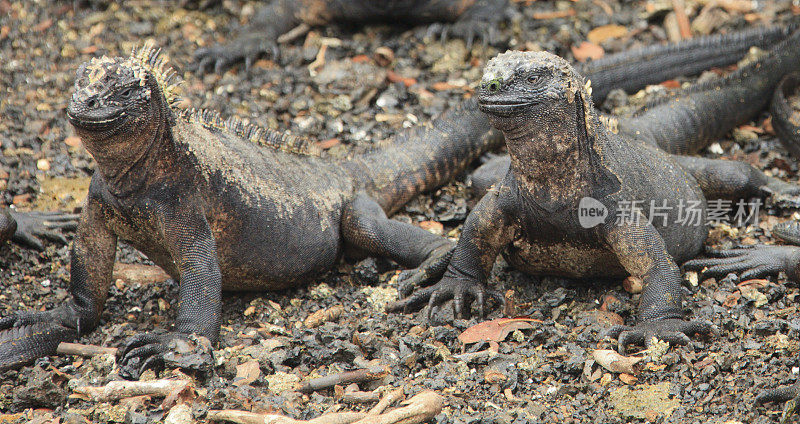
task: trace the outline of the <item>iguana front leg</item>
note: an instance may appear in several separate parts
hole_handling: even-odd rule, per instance
[[[603,227],[606,243],[615,253],[620,263],[631,275],[643,279],[644,286],[638,310],[637,324],[633,326],[615,326],[608,330],[607,336],[619,338],[619,350],[623,351],[628,344],[643,344],[648,347],[654,337],[672,344],[686,344],[694,333],[710,334],[714,328],[709,322],[687,321],[682,320],[680,272],[678,267],[667,251],[661,236],[643,214],[636,212],[634,217],[628,222],[621,225],[611,223]]]
[[[131,337],[120,351],[121,376],[136,378],[149,366],[162,366],[171,354],[183,354],[194,348],[199,349],[206,362],[199,367],[204,373],[211,368],[209,347],[218,342],[221,322],[221,298],[222,282],[215,241],[210,227],[199,205],[192,201],[174,196],[174,203],[156,206],[156,217],[160,221],[161,231],[180,275],[180,283],[177,320],[173,331],[165,334],[147,333]],[[199,341],[197,337],[207,338],[210,343]]]
[[[475,300],[482,317],[484,313],[486,293],[485,283],[500,251],[511,242],[516,233],[517,227],[512,218],[507,186],[502,184],[495,190],[491,190],[481,200],[467,218],[452,258],[441,280],[434,285],[420,289],[409,296],[387,307],[388,311],[397,311],[418,309],[427,303],[429,307],[428,314],[429,318],[435,315],[436,309],[444,303],[452,299],[455,317],[469,316],[471,301]],[[421,271],[415,270],[411,274],[417,274]]]
[[[115,257],[117,238],[106,226],[98,201],[90,193],[79,223],[72,249],[70,291],[73,297],[66,305],[44,312],[20,312],[0,320],[0,369],[14,368],[44,356],[54,354],[59,343],[65,341],[71,341],[80,335],[89,332],[97,326],[106,299]]]

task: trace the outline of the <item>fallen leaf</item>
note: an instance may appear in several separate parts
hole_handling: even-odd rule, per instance
[[[417,84],[417,80],[413,78],[407,77],[403,77],[393,71],[389,70],[386,75],[388,80],[393,83],[397,82],[401,82],[407,87]]]
[[[251,360],[236,366],[236,375],[233,380],[233,385],[240,386],[247,385],[255,381],[261,374],[261,372],[258,361],[255,360]]]
[[[728,295],[722,303],[723,305],[724,306],[729,308],[737,305],[738,301],[741,297],[740,291],[739,293],[738,291],[734,293],[729,295]]]
[[[598,59],[604,56],[604,50],[601,46],[584,40],[580,45],[576,46],[575,45],[571,46],[572,53],[577,61],[583,62],[589,59]]]
[[[481,322],[468,328],[457,337],[464,344],[469,344],[481,341],[493,341],[498,342],[502,341],[512,332],[516,330],[531,329],[534,327],[530,322],[543,323],[539,320],[524,318],[502,318],[493,320]]]
[[[609,39],[623,37],[629,32],[625,26],[611,24],[613,25],[605,25],[592,29],[587,35],[588,42],[599,44]]]
[[[597,322],[602,325],[607,326],[620,325],[624,325],[624,320],[619,314],[612,312],[598,309],[594,311],[594,317]]]
[[[419,223],[420,227],[425,230],[434,234],[441,235],[443,232],[443,226],[441,223],[434,221],[423,221]]]
[[[669,89],[677,89],[681,87],[681,85],[679,81],[675,80],[668,80],[661,82],[659,85]]]
[[[305,319],[304,324],[307,328],[315,328],[327,322],[337,320],[341,316],[344,311],[344,307],[340,305],[337,305],[330,308],[319,310],[315,312],[310,315]]]
[[[319,148],[324,150],[329,149],[339,144],[340,144],[340,140],[337,138],[332,138],[330,139],[318,142],[317,144]]]
[[[462,88],[463,87],[459,86],[446,82],[436,82],[431,85],[431,89],[432,88],[437,91],[443,91]]]
[[[623,373],[619,375],[620,380],[624,383],[630,385],[632,385],[638,382],[638,378],[630,374],[624,373]]]
[[[507,380],[508,378],[506,375],[498,371],[491,369],[487,369],[484,373],[484,377],[485,381],[489,384],[501,383]]]
[[[626,357],[613,350],[598,349],[593,352],[593,357],[597,363],[607,370],[618,373],[624,373],[633,375],[638,374],[639,370],[635,365],[643,359],[640,357]]]
[[[537,20],[544,20],[562,18],[571,17],[576,15],[576,11],[572,8],[570,8],[565,10],[548,12],[539,12],[533,13],[533,18]]]

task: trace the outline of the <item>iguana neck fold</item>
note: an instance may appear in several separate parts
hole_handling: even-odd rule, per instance
[[[507,118],[494,116],[490,118],[494,126],[503,130],[511,159],[511,169],[517,179],[527,183],[519,185],[539,198],[547,199],[561,203],[577,200],[584,196],[591,195],[588,190],[598,178],[598,174],[603,172],[593,146],[597,128],[594,123],[587,124],[587,118],[597,121],[593,112],[586,113],[582,94],[571,99],[547,99],[545,103],[529,106],[524,115]]]
[[[174,118],[169,107],[163,105],[156,107],[150,122],[142,127],[133,126],[126,130],[125,142],[110,147],[106,142],[113,139],[119,140],[119,133],[104,140],[91,140],[85,137],[87,149],[98,163],[97,170],[106,182],[110,192],[118,197],[125,197],[139,190],[159,174],[164,174],[166,170],[175,159],[175,147],[172,140],[171,128],[174,122]]]

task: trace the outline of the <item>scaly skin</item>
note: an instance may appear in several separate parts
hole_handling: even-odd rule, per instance
[[[172,345],[190,344],[189,335],[219,341],[221,290],[273,290],[297,286],[330,269],[343,254],[385,256],[407,267],[421,266],[431,257],[446,256],[450,243],[418,227],[386,218],[415,194],[444,184],[486,150],[502,142],[498,133],[487,133],[485,119],[472,100],[426,125],[410,129],[367,153],[346,159],[327,159],[311,154],[300,139],[234,122],[226,123],[208,111],[179,113],[169,105],[174,100],[170,74],[153,50],[147,47],[126,58],[98,58],[80,67],[67,114],[83,143],[98,163],[72,248],[70,301],[62,307],[42,313],[23,313],[0,320],[0,364],[2,368],[14,367],[53,352],[59,341],[69,341],[96,328],[107,295],[118,239],[126,240],[180,282],[177,320],[173,331],[165,334],[149,333],[132,338],[121,351],[123,372],[135,378],[143,367],[160,364]]]
[[[719,34],[661,45],[655,45],[611,55],[576,66],[577,71],[592,81],[592,97],[596,103],[601,102],[612,89],[620,88],[630,93],[637,91],[655,81],[659,82],[681,75],[687,76],[697,74],[708,69],[730,65],[741,59],[752,46],[766,50],[787,37],[800,26],[799,20],[794,20],[785,26],[774,26],[756,27],[726,34]]]
[[[450,35],[464,38],[469,48],[477,37],[485,43],[497,41],[499,32],[497,28],[505,17],[508,0],[291,0],[275,0],[255,13],[249,25],[241,30],[241,34],[228,44],[197,50],[195,57],[201,72],[211,68],[217,73],[237,62],[244,61],[247,69],[256,58],[267,53],[277,58],[279,54],[277,38],[302,22],[313,27],[333,23],[353,23],[357,24],[374,23],[404,23],[414,25],[433,23],[428,30],[428,36],[439,34],[443,41]]]
[[[760,195],[771,186],[786,188],[744,163],[671,155],[656,147],[652,139],[632,132],[606,128],[595,111],[584,79],[564,60],[548,53],[510,52],[495,57],[486,68],[477,97],[480,106],[494,127],[503,131],[511,160],[509,171],[495,189],[489,191],[470,214],[443,278],[438,282],[393,305],[393,309],[417,308],[427,301],[430,315],[443,303],[451,299],[457,316],[468,314],[473,299],[482,312],[486,295],[485,283],[498,254],[503,252],[509,263],[526,273],[580,278],[637,276],[645,282],[635,325],[613,327],[608,334],[618,337],[621,350],[629,343],[649,344],[654,336],[672,343],[685,343],[694,332],[711,332],[710,324],[682,320],[680,273],[677,265],[699,254],[707,235],[705,215],[707,196],[734,199]],[[625,203],[635,200],[669,207],[665,214],[647,219],[647,207],[631,209],[627,220],[615,222]],[[588,199],[597,207],[602,206],[608,213],[590,228],[579,221],[579,205]],[[703,121],[671,122],[676,132],[696,124],[720,127],[731,121],[725,116],[701,114]],[[693,203],[702,214],[698,225],[679,223],[680,206]],[[690,116],[691,108],[680,110],[681,105],[693,105],[691,92],[677,100],[673,113]],[[777,48],[798,53],[798,31]],[[716,92],[723,99],[729,97],[725,90]],[[640,119],[651,118],[647,112]]]

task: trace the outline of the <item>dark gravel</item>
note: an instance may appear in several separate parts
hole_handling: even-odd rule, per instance
[[[721,330],[721,337],[671,349],[657,362],[649,362],[631,385],[593,363],[592,349],[615,347],[598,339],[614,312],[629,320],[639,297],[625,292],[620,281],[578,281],[524,276],[499,260],[490,283],[501,292],[514,289],[520,311],[540,321],[533,329],[514,332],[499,345],[498,355],[463,361],[453,355],[487,349],[488,343],[463,346],[456,336],[479,320],[428,324],[422,314],[386,314],[381,305],[397,296],[392,278],[397,267],[380,259],[346,263],[307,286],[276,293],[227,294],[216,376],[197,383],[197,398],[191,402],[193,415],[201,421],[207,409],[229,408],[283,413],[303,420],[315,417],[339,404],[332,389],[308,395],[280,389],[282,384],[361,367],[373,359],[392,366],[390,375],[380,382],[360,385],[363,391],[383,385],[405,388],[408,396],[427,388],[446,395],[446,407],[435,423],[614,422],[773,422],[783,405],[755,406],[752,400],[761,389],[795,382],[800,324],[797,284],[774,278],[739,289],[736,277],[686,284],[686,308],[694,317],[712,320]],[[3,203],[25,208],[75,208],[94,166],[91,157],[76,143],[64,113],[77,66],[97,55],[125,55],[136,45],[153,38],[185,81],[186,104],[220,110],[224,116],[237,115],[260,125],[289,131],[324,143],[332,156],[361,150],[407,126],[424,122],[470,94],[487,60],[506,48],[545,49],[572,59],[571,46],[586,40],[590,29],[611,23],[626,27],[629,35],[601,43],[608,53],[666,40],[665,21],[670,1],[514,2],[513,17],[503,29],[504,48],[476,46],[468,52],[462,41],[423,41],[424,28],[377,26],[315,28],[311,34],[283,46],[280,63],[261,59],[248,71],[238,67],[221,75],[197,75],[191,71],[192,54],[198,47],[226,39],[258,2],[226,0],[220,6],[202,11],[181,9],[166,1],[129,1],[121,4],[0,0],[0,185]],[[163,419],[160,401],[102,404],[67,397],[74,386],[104,384],[117,374],[109,358],[50,357],[24,369],[3,373],[0,386],[0,420],[56,422],[149,422]],[[1,315],[22,309],[49,309],[67,298],[69,248],[50,244],[43,253],[8,245],[0,247]],[[118,347],[127,336],[172,324],[178,285],[171,281],[164,284],[112,284],[100,327],[79,342]],[[769,132],[766,115],[720,142],[722,156],[746,160],[772,174],[796,182],[798,167]],[[456,236],[468,209],[475,201],[464,175],[457,182],[411,202],[396,218],[410,222],[439,221],[448,235]],[[785,20],[800,10],[788,2],[758,2],[761,8],[746,12],[710,8],[714,32]],[[747,229],[716,228],[709,242],[727,244],[739,241],[774,243],[768,228],[789,218],[794,211],[769,207],[762,209],[760,226]],[[342,317],[312,329],[302,325],[310,313],[344,304]],[[249,384],[233,385],[239,364],[257,360],[261,374]],[[602,108],[623,110],[642,102],[642,95],[615,94]],[[324,64],[312,75],[308,68],[323,43],[328,45]],[[141,255],[123,245],[119,261],[148,263]],[[392,50],[395,60],[388,65],[375,54],[380,46]],[[540,18],[572,8],[576,14],[566,18]],[[702,7],[688,0],[693,21]],[[340,409],[365,409],[373,405],[343,405]],[[497,309],[488,318],[501,317]]]

